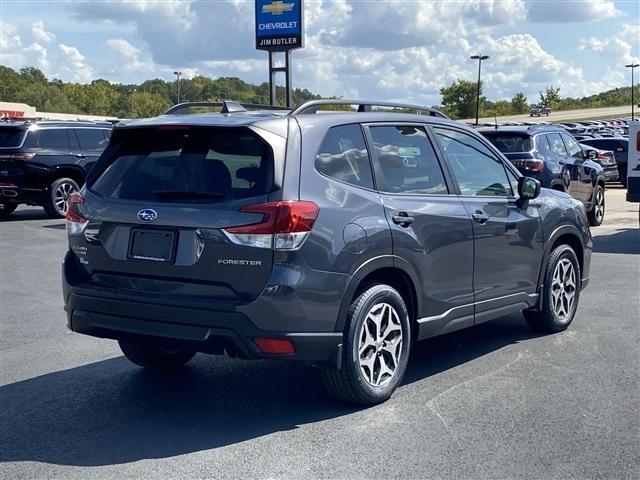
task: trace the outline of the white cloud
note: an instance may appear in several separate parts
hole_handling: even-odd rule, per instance
[[[32,65],[44,71],[47,71],[50,65],[50,63],[47,57],[47,49],[41,45],[35,42],[34,42],[24,49],[24,51]]]
[[[54,66],[55,71],[54,75],[63,78],[82,83],[86,83],[96,78],[92,67],[85,62],[85,58],[76,47],[69,46],[64,44],[58,44],[59,53],[56,65]]]
[[[623,15],[621,11],[616,8],[613,1],[609,0],[530,0],[527,5],[527,19],[533,22],[548,23],[558,23],[581,22],[606,19]]]
[[[106,41],[105,45],[115,53],[115,63],[110,69],[111,73],[123,70],[127,72],[145,74],[152,73],[156,70],[153,62],[141,60],[141,53],[139,49],[124,39],[120,38],[113,38]]]
[[[57,37],[53,33],[46,31],[43,21],[38,21],[34,23],[33,22],[31,30],[33,36],[36,41],[43,43],[49,43]]]
[[[580,50],[594,52],[600,54],[603,58],[610,59],[615,59],[626,64],[636,61],[638,58],[638,39],[640,39],[640,24],[625,24],[622,29],[611,37],[603,38],[592,36],[587,39],[581,39],[580,44]]]

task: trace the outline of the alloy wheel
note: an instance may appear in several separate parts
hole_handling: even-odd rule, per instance
[[[604,203],[604,194],[602,190],[598,189],[596,196],[596,200],[594,208],[595,208],[595,217],[598,223],[601,223],[604,217],[604,212],[605,208]]]
[[[394,376],[399,366],[402,350],[403,334],[399,314],[391,305],[384,303],[378,303],[371,308],[362,324],[359,336],[360,340],[358,348],[358,363],[361,373],[366,381],[372,386],[378,387],[386,385]]]
[[[556,316],[561,323],[565,323],[570,320],[574,305],[577,290],[576,285],[576,271],[572,262],[566,258],[562,258],[555,266],[552,278],[551,292],[551,306]]]
[[[73,193],[77,191],[76,186],[71,183],[67,182],[63,182],[58,185],[54,193],[54,202],[56,210],[62,215],[66,215],[68,207],[68,202],[69,196]]]

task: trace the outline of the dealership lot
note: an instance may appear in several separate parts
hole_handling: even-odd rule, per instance
[[[577,317],[567,332],[549,336],[532,334],[520,314],[418,344],[403,385],[387,403],[363,410],[338,404],[324,392],[314,369],[284,362],[254,362],[199,355],[181,372],[165,376],[141,371],[123,358],[115,342],[73,334],[66,329],[61,296],[59,268],[67,244],[62,220],[46,220],[40,208],[21,207],[0,228],[0,347],[1,351],[0,424],[0,474],[4,478],[70,478],[241,477],[338,478],[439,477],[512,478],[590,477],[633,478],[640,476],[640,380],[638,370],[640,362],[640,232],[638,228],[638,205],[624,202],[624,190],[614,186],[607,190],[607,213],[603,226],[595,228],[591,283],[582,295]]]

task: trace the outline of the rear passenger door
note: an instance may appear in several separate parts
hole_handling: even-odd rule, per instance
[[[546,137],[548,141],[550,152],[555,158],[554,159],[561,167],[563,179],[565,183],[567,193],[575,198],[584,202],[588,200],[585,196],[583,187],[581,183],[582,174],[581,173],[581,162],[575,157],[569,153],[560,133],[547,133]]]
[[[585,203],[590,202],[592,199],[594,186],[596,182],[597,172],[597,164],[591,160],[588,160],[584,158],[582,149],[572,136],[565,133],[560,133],[565,144],[567,151],[573,162],[578,182],[577,188],[580,196],[576,197]]]
[[[37,154],[31,163],[42,165],[50,169],[57,166],[74,163],[74,158],[70,150],[69,129],[61,128],[37,128],[39,129],[30,130],[23,146],[25,150]],[[37,175],[42,179],[47,179],[49,176]],[[45,188],[49,185],[41,185]]]
[[[77,164],[83,167],[86,176],[94,165],[108,143],[108,135],[109,131],[107,129],[89,128],[91,127],[84,128],[78,127],[69,132],[76,136],[75,137],[73,152],[74,157]]]
[[[517,185],[517,177],[505,167],[503,161],[478,138],[467,132],[447,127],[433,127],[437,140],[443,152],[462,201],[473,221],[474,243],[474,282],[476,323],[493,318],[503,309],[526,307],[522,302],[532,302],[537,291],[538,278],[543,252],[542,228],[536,203],[532,200],[527,208],[519,208],[514,190]]]
[[[446,171],[440,165],[429,134],[422,124],[370,124],[366,127],[373,163],[377,189],[381,194],[386,217],[391,228],[394,255],[410,264],[418,277],[417,294],[421,296],[422,311],[418,312],[421,338],[473,324],[473,232],[470,218],[459,198],[455,195],[450,194]]]

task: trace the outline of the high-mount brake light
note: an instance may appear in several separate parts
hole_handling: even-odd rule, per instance
[[[159,130],[188,130],[190,126],[184,125],[173,125],[169,124],[171,125],[161,125],[156,128]]]
[[[240,212],[251,213],[260,213],[264,215],[260,222],[247,225],[230,227],[223,230],[228,239],[236,244],[261,248],[272,248],[276,250],[296,250],[301,247],[312,228],[317,218],[320,209],[315,203],[302,201],[279,201],[260,204],[247,205],[241,208]]]
[[[77,206],[84,203],[84,197],[79,192],[75,192],[69,195],[67,213],[65,214],[67,231],[69,236],[76,236],[82,234],[89,221],[79,213]]]

